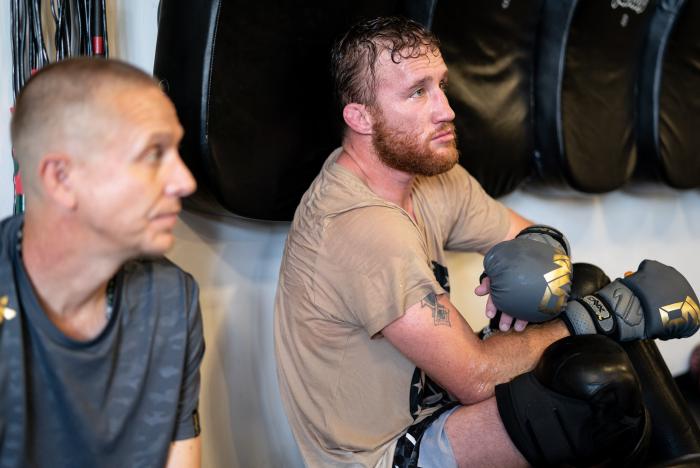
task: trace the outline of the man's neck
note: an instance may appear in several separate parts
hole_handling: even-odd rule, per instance
[[[26,219],[21,244],[22,260],[39,302],[47,316],[63,333],[74,339],[85,340],[93,338],[99,334],[107,323],[107,285],[121,265],[125,260],[86,250],[89,243],[68,226],[62,225],[59,220],[54,223],[34,223]]]
[[[374,193],[385,200],[393,203],[404,209],[414,219],[411,193],[415,176],[411,174],[398,170],[389,167],[382,162],[370,144],[355,144],[347,139],[343,142],[343,149],[336,162],[350,171],[363,181]]]

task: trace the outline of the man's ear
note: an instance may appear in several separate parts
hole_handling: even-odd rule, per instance
[[[67,209],[73,209],[77,203],[77,198],[75,192],[75,176],[73,172],[75,168],[71,157],[65,154],[57,153],[51,153],[44,156],[40,161],[38,167],[38,173],[39,183],[46,197],[50,198]]]
[[[367,135],[372,133],[373,120],[368,109],[368,107],[362,104],[354,103],[348,103],[343,109],[343,118],[348,127],[357,133]]]

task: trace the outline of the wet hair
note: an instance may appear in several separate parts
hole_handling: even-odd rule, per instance
[[[87,134],[92,120],[97,116],[105,95],[118,89],[134,87],[158,87],[158,83],[149,75],[140,69],[121,61],[109,59],[80,57],[63,60],[46,66],[29,79],[18,96],[11,122],[11,137],[15,154],[25,177],[30,175],[45,151],[56,150],[55,145],[68,145],[68,135],[79,137]]]
[[[347,32],[334,46],[331,52],[331,71],[335,87],[336,97],[341,108],[351,102],[370,105],[375,102],[377,85],[376,62],[383,51],[388,50],[392,61],[398,64],[402,59],[419,57],[428,53],[439,54],[439,41],[432,33],[415,21],[401,17],[381,17],[359,22],[351,27]]]

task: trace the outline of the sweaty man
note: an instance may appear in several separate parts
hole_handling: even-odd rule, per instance
[[[483,252],[532,224],[489,197],[458,163],[452,112],[444,92],[449,75],[435,38],[417,24],[400,18],[382,18],[355,25],[333,49],[333,72],[346,126],[342,146],[332,153],[300,203],[290,231],[281,268],[275,315],[275,337],[279,379],[286,412],[305,461],[311,466],[407,466],[417,437],[421,437],[419,466],[515,466],[527,464],[509,438],[499,418],[493,387],[531,369],[549,344],[569,334],[561,320],[528,327],[521,333],[499,334],[482,342],[450,302],[444,249]],[[488,293],[488,278],[476,291],[481,295]],[[509,328],[511,319],[506,316],[503,328]],[[495,313],[490,302],[486,314]]]
[[[151,77],[129,65],[115,61],[80,58],[57,63],[42,69],[28,82],[18,98],[11,126],[12,140],[26,186],[26,213],[0,222],[0,466],[111,467],[199,466],[200,443],[198,414],[199,369],[204,349],[197,285],[192,277],[162,257],[174,242],[172,231],[181,208],[180,199],[195,190],[194,180],[180,158],[177,148],[183,133],[174,106]]]

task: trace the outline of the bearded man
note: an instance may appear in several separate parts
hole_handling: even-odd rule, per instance
[[[489,197],[474,179],[458,164],[453,113],[444,94],[449,75],[436,38],[417,23],[401,18],[379,18],[354,25],[332,50],[333,74],[345,124],[342,146],[331,154],[298,206],[283,255],[275,308],[275,346],[281,394],[290,425],[306,463],[310,466],[411,466],[434,467],[467,466],[521,466],[538,461],[537,454],[545,453],[544,462],[564,461],[566,449],[541,449],[515,427],[521,419],[518,405],[496,404],[495,387],[531,370],[550,344],[570,334],[560,319],[525,328],[526,322],[503,314],[499,327],[506,332],[512,325],[519,333],[502,333],[481,341],[450,301],[445,249],[482,252],[525,231],[524,237],[549,238],[543,243],[532,240],[568,265],[568,244],[555,230],[532,230],[530,222]],[[592,352],[606,348],[606,356],[616,356],[616,364],[604,366],[596,355],[594,366],[617,370],[614,376],[588,372],[599,382],[616,381],[607,388],[629,389],[633,427],[613,432],[637,438],[641,411],[634,374],[618,344],[596,335],[596,345],[586,344]],[[540,369],[561,368],[550,362],[571,353],[559,348]],[[517,397],[531,401],[519,388],[504,391],[503,403]],[[495,279],[484,278],[475,293],[487,295]],[[498,410],[503,408],[514,422],[507,432]],[[490,295],[486,315],[492,318],[496,312]],[[533,400],[543,399],[539,389],[548,386],[537,384]],[[538,373],[539,383],[548,379],[545,371]],[[610,449],[606,447],[583,450],[587,453]],[[584,423],[590,419],[576,416],[571,420]]]

